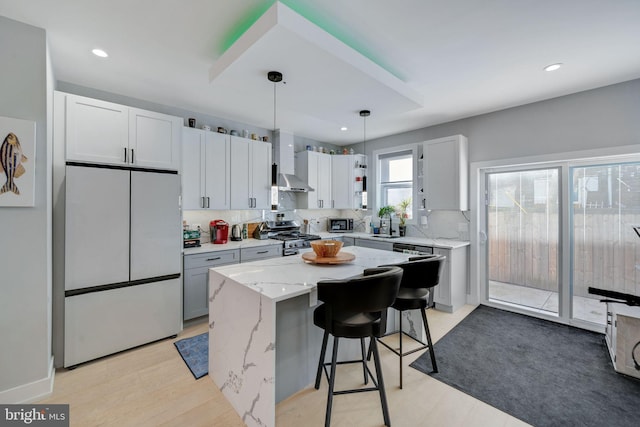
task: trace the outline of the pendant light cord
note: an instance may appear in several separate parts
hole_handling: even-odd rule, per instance
[[[276,99],[277,93],[276,88],[277,82],[274,82],[274,95],[273,100],[274,98],[273,109],[273,128],[275,134],[276,128]]]

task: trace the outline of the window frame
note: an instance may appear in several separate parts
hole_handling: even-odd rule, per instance
[[[372,155],[375,167],[375,198],[372,205],[373,215],[377,215],[383,199],[382,194],[384,186],[381,182],[382,174],[380,157],[387,157],[395,153],[410,152],[412,159],[412,177],[411,186],[412,202],[411,219],[406,219],[406,224],[416,224],[417,208],[416,203],[418,192],[418,158],[419,148],[423,142],[410,144],[400,145],[373,151]]]

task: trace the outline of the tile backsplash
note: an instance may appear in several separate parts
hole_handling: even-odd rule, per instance
[[[301,225],[305,219],[309,221],[310,227],[309,233],[318,233],[327,231],[327,219],[331,217],[345,217],[354,219],[354,232],[369,232],[369,221],[377,223],[379,219],[371,211],[353,210],[322,209],[316,210],[287,208],[281,197],[278,212],[264,210],[205,210],[183,211],[183,220],[193,228],[197,223],[201,226],[203,233],[202,242],[208,242],[209,236],[209,221],[216,219],[223,219],[231,225],[253,222],[268,221],[275,220],[276,213],[285,213],[285,220],[295,220]],[[422,219],[423,225],[408,224],[407,231],[407,237],[446,238],[460,240],[469,240],[469,212],[451,211],[432,211],[426,215],[426,225]]]

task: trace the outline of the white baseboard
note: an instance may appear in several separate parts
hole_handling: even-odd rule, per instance
[[[13,404],[32,403],[45,398],[52,393],[55,373],[54,366],[54,360],[51,356],[49,363],[48,375],[46,377],[27,384],[21,385],[8,390],[0,391],[0,402],[8,404]]]

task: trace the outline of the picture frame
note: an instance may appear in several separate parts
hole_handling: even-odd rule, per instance
[[[35,203],[36,145],[36,125],[35,121],[4,117],[0,117],[0,207],[33,207]]]

